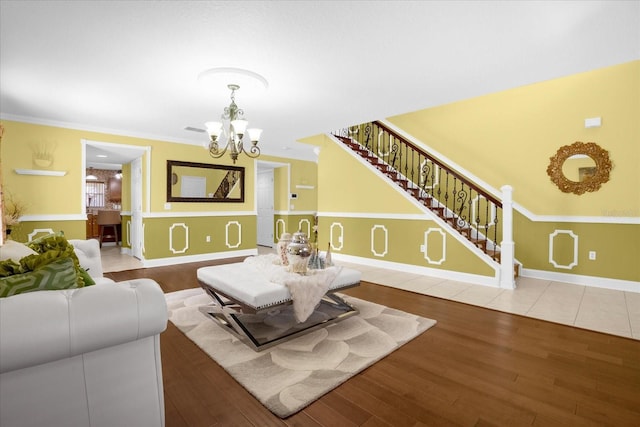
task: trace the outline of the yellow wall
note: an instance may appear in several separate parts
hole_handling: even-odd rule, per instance
[[[281,212],[291,211],[292,213],[299,212],[315,212],[317,209],[317,194],[318,190],[317,179],[317,173],[318,167],[316,162],[264,155],[259,158],[264,161],[277,163],[282,165],[274,169],[274,210]],[[298,198],[290,200],[290,193],[296,193]],[[299,185],[306,188],[298,188]]]
[[[40,126],[15,122],[3,121],[5,132],[2,140],[3,190],[15,194],[27,205],[27,215],[40,214],[77,214],[82,213],[81,191],[84,184],[81,179],[82,173],[80,133],[71,130],[47,126]],[[18,175],[13,169],[31,169],[38,168],[33,161],[34,153],[43,145],[47,146],[49,151],[53,156],[53,162],[48,170],[65,171],[66,175],[59,177],[51,177]]]
[[[147,244],[145,238],[144,254],[145,259],[172,258],[184,256],[195,256],[214,253],[256,249],[257,227],[255,215],[239,216],[194,217],[192,216],[163,218],[144,218],[145,237],[149,235],[154,236],[153,244]],[[206,241],[209,235],[209,242]]]
[[[274,231],[274,242],[277,242],[284,233],[294,233],[298,231],[301,231],[308,235],[310,242],[315,242],[313,227],[315,223],[315,216],[308,214],[298,215],[300,214],[276,214],[274,217],[275,224]]]
[[[616,211],[621,216],[640,217],[640,191],[629,191],[640,184],[640,60],[583,73],[393,117],[387,120],[457,163],[497,189],[508,183],[514,188],[514,200],[536,215],[589,216],[607,216],[609,211]],[[549,160],[561,146],[572,144],[577,141],[596,143],[609,153],[613,166],[610,178],[597,192],[580,195],[562,193],[551,181],[546,172]],[[602,127],[586,129],[583,120],[594,117],[602,117]]]
[[[640,225],[630,224],[541,222],[530,221],[522,213],[514,212],[514,229],[515,255],[525,268],[596,277],[611,278],[640,282],[640,268],[637,263],[640,258]],[[577,250],[574,254],[573,240],[567,246],[567,231],[577,238]],[[568,266],[576,259],[577,264],[570,269],[554,266],[549,260],[550,254],[557,264]],[[596,252],[596,260],[590,260],[588,254],[592,251]],[[553,236],[558,230],[562,231],[560,237]],[[550,247],[550,237],[555,245]]]
[[[81,192],[83,186],[82,175],[81,141],[86,140],[146,147],[151,147],[151,184],[150,207],[143,206],[144,212],[155,212],[254,211],[254,177],[253,160],[241,156],[236,165],[245,167],[245,177],[248,184],[245,188],[245,203],[196,203],[172,202],[169,210],[165,209],[167,180],[166,171],[166,160],[176,160],[231,165],[231,161],[225,158],[217,160],[210,159],[205,150],[199,146],[173,143],[71,129],[9,121],[3,121],[5,131],[2,142],[3,188],[21,197],[28,205],[27,215],[83,214]],[[28,176],[15,174],[14,169],[35,169],[32,159],[34,150],[45,144],[53,154],[53,164],[47,169],[67,172],[65,176],[59,177]],[[129,191],[123,187],[123,210],[128,206],[130,195]],[[145,182],[143,188],[143,200],[147,198],[147,187]],[[146,176],[146,154],[143,163],[143,176]]]
[[[317,197],[318,187],[317,183],[318,175],[318,170],[317,163],[313,162],[289,159],[288,161],[291,165],[291,192],[297,194],[297,198],[290,201],[290,205],[294,206],[293,211],[304,211],[313,212],[317,211]]]
[[[274,169],[274,210],[279,211],[289,211],[289,167],[284,166]]]
[[[422,213],[417,207],[400,195],[394,187],[381,181],[364,165],[356,161],[340,147],[332,142],[323,134],[313,139],[308,139],[321,146],[319,158],[318,179],[319,184],[318,197],[318,207],[323,212],[379,213]]]
[[[319,220],[318,247],[325,250],[330,242],[333,227],[332,251],[336,253],[383,261],[458,272],[493,277],[496,272],[481,257],[473,253],[452,236],[450,232],[431,220],[415,220],[380,218],[328,216],[321,216]],[[342,242],[337,238],[336,234],[342,234]],[[424,244],[426,253],[420,249]]]
[[[62,232],[67,239],[86,239],[86,221],[78,220],[76,221],[33,221],[23,222],[13,227],[10,236],[13,241],[26,242],[30,240],[29,234],[32,240],[47,234]]]

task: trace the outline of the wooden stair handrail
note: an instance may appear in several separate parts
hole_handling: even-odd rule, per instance
[[[451,168],[428,154],[405,138],[386,126],[384,123],[376,120],[372,122],[399,140],[427,158],[431,161],[450,173],[456,178],[474,190],[488,200],[492,202],[498,207],[502,208],[502,202],[465,178]]]

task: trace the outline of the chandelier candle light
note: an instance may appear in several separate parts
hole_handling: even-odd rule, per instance
[[[236,84],[230,84],[227,86],[231,91],[231,104],[225,108],[221,117],[223,122],[210,121],[205,123],[206,129],[210,139],[208,146],[209,154],[214,158],[220,158],[229,150],[230,156],[235,164],[239,154],[244,152],[249,158],[257,158],[260,154],[260,150],[258,144],[262,129],[247,129],[248,122],[244,117],[244,111],[238,107],[235,101],[235,92],[241,87]],[[246,132],[251,143],[250,149],[246,150],[243,145],[243,138]],[[227,140],[224,148],[220,148],[219,141],[221,136],[226,136]],[[225,129],[224,123],[228,123]]]

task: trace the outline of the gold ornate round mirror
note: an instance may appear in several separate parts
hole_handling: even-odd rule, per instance
[[[592,142],[587,143],[575,142],[573,144],[561,147],[557,152],[555,156],[551,157],[547,172],[551,179],[558,187],[562,191],[567,193],[582,194],[587,191],[590,192],[597,191],[601,185],[609,180],[609,174],[612,167],[609,157],[608,152]]]

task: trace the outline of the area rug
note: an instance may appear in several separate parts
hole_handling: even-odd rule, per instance
[[[211,299],[203,290],[196,288],[166,294],[170,321],[223,368],[267,408],[280,418],[285,418],[297,412],[350,378],[378,361],[436,324],[435,320],[424,318],[352,297],[340,295],[348,302],[358,308],[359,314],[260,352],[254,351],[218,324],[200,312],[198,307],[211,303]],[[278,315],[293,317],[293,313],[284,312]]]

